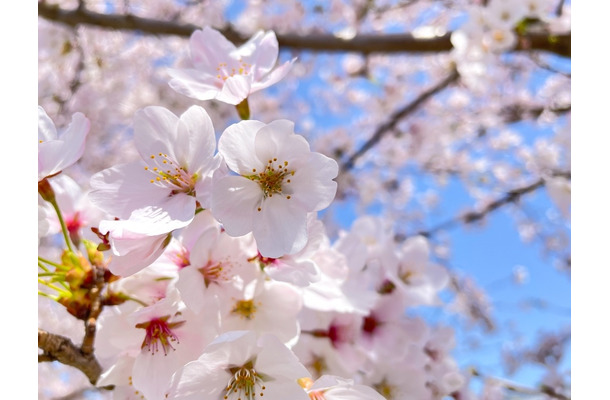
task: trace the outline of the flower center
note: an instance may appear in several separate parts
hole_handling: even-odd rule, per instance
[[[328,330],[328,336],[332,344],[335,348],[343,344],[352,342],[353,336],[349,327],[344,325],[340,325],[332,323]]]
[[[266,388],[263,383],[263,379],[259,375],[253,367],[253,361],[249,361],[241,367],[233,367],[228,370],[232,376],[226,388],[226,392],[224,398],[225,400],[238,398],[236,400],[251,400],[255,399],[256,395],[263,397],[263,392]]]
[[[493,34],[493,39],[497,42],[501,42],[505,40],[505,35],[503,31],[501,30],[495,30]]]
[[[186,168],[179,166],[179,163],[171,159],[167,154],[161,153],[150,155],[149,165],[143,168],[152,173],[155,177],[150,179],[150,183],[166,188],[172,189],[172,194],[183,193],[190,195],[195,195],[195,184],[199,178],[198,174],[189,174]]]
[[[406,284],[408,285],[411,284],[411,281],[415,275],[413,271],[407,270],[406,271],[400,274],[399,275],[400,279]]]
[[[328,367],[324,357],[319,355],[313,355],[311,360],[307,366],[308,366],[308,368],[314,371],[317,377],[319,377],[323,375],[327,370],[328,372]]]
[[[249,179],[257,182],[260,186],[263,192],[264,198],[271,197],[275,194],[282,194],[286,193],[286,199],[290,199],[292,191],[286,184],[291,183],[290,177],[295,175],[295,170],[288,170],[288,161],[281,162],[277,162],[278,158],[268,159],[268,162],[263,171],[259,172],[256,168],[252,170],[253,174],[246,176]],[[261,210],[260,206],[258,210],[259,212]]]
[[[179,249],[180,250],[167,252],[167,255],[176,266],[181,269],[186,267],[190,265],[190,253],[188,249],[183,247]]]
[[[230,65],[225,62],[219,63],[216,69],[217,73],[216,78],[223,82],[227,80],[227,79],[236,75],[242,75],[246,76],[250,73],[252,64],[243,62],[241,58],[240,60],[231,60]]]
[[[155,318],[147,322],[136,324],[136,328],[146,329],[146,335],[141,347],[144,349],[145,347],[154,354],[159,352],[159,346],[163,347],[164,354],[167,355],[169,350],[176,350],[172,345],[172,342],[179,343],[178,337],[172,331],[172,329],[179,327],[185,323],[185,321],[183,321],[168,323],[169,316],[163,316],[165,317]]]
[[[381,324],[372,313],[370,315],[364,318],[362,327],[362,331],[367,334],[372,336],[375,332],[378,326],[382,325]]]
[[[389,400],[391,400],[395,398],[396,388],[388,383],[385,378],[379,383],[374,385],[374,388],[384,397]]]
[[[308,391],[309,398],[312,400],[325,400],[325,398],[323,394],[323,391],[309,391],[312,386],[313,386],[313,382],[312,379],[305,377],[307,378],[299,378],[297,381],[301,387],[307,391]]]
[[[238,315],[242,318],[249,320],[253,319],[255,312],[256,314],[257,307],[252,299],[250,300],[241,300],[237,301],[231,312]]]
[[[206,288],[212,283],[216,283],[222,280],[229,280],[229,277],[225,274],[223,274],[223,270],[224,270],[222,262],[217,262],[209,261],[206,265],[198,269],[203,276]]]
[[[264,270],[265,266],[277,264],[281,261],[275,258],[265,257],[259,252],[257,252],[257,255],[248,259],[249,262],[258,262],[258,264],[261,270]]]

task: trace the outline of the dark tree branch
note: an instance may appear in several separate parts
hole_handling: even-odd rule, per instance
[[[96,285],[90,290],[91,304],[91,308],[85,326],[85,335],[81,347],[81,351],[86,355],[92,355],[94,350],[94,344],[96,333],[97,320],[103,308],[103,300],[101,295],[100,295],[105,284],[104,273],[105,273],[104,269],[94,266],[95,280]]]
[[[468,312],[473,321],[479,321],[488,333],[495,331],[496,326],[488,310],[486,310],[486,305],[479,300],[477,296],[469,296],[471,290],[469,287],[468,282],[465,282],[456,275],[452,273],[450,277],[450,286],[456,294],[461,293],[467,297],[467,301],[466,305],[468,308]]]
[[[482,375],[479,371],[473,368],[471,369],[471,373],[474,377],[478,377],[491,380],[495,382],[499,385],[512,392],[517,393],[528,395],[537,395],[544,394],[550,397],[560,400],[570,400],[570,398],[560,393],[558,393],[552,388],[548,386],[543,385],[540,389],[534,389],[515,384],[506,380],[490,376],[486,376]]]
[[[422,94],[413,101],[402,108],[395,111],[386,122],[378,127],[372,137],[367,140],[362,146],[345,160],[340,166],[340,171],[345,172],[353,168],[356,161],[359,158],[379,142],[387,133],[391,132],[402,119],[416,111],[424,102],[447,87],[458,79],[459,75],[456,69],[453,69],[450,75]]]
[[[571,112],[571,104],[561,107],[556,108],[536,107],[525,107],[519,104],[512,104],[504,107],[500,112],[501,115],[506,123],[512,123],[531,118],[538,118],[543,112],[548,111],[556,114],[561,115]]]
[[[545,180],[541,178],[533,183],[522,187],[510,190],[495,200],[490,202],[480,210],[472,210],[449,219],[427,230],[418,232],[417,235],[421,235],[426,237],[430,237],[442,230],[453,228],[461,223],[466,224],[470,224],[481,220],[489,214],[505,205],[518,202],[524,195],[535,191],[545,185]],[[571,179],[571,172],[555,173],[554,176],[562,176]]]
[[[43,355],[39,355],[39,362],[48,361],[58,361],[62,363],[76,368],[83,372],[92,384],[95,384],[102,372],[102,368],[93,354],[86,354],[77,346],[72,343],[71,340],[63,336],[57,335],[38,329],[38,347],[44,351]]]
[[[351,39],[344,39],[328,34],[277,34],[280,47],[323,52],[355,52],[367,54],[372,53],[434,53],[451,51],[452,47],[450,39],[451,33],[433,38],[417,38],[410,34],[358,35]],[[137,31],[144,34],[163,35],[175,35],[189,38],[193,31],[202,27],[191,24],[185,24],[139,17],[134,15],[118,15],[97,13],[82,9],[68,10],[40,1],[38,5],[38,15],[48,20],[58,22],[69,26],[88,25],[109,29]],[[537,50],[551,52],[566,57],[571,57],[571,33],[552,36],[541,32],[535,32],[521,36],[516,50]],[[233,30],[230,26],[220,30],[231,41],[235,43],[243,43],[249,38]]]

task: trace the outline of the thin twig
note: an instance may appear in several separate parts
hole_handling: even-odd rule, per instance
[[[495,377],[482,375],[478,370],[472,368],[471,373],[474,377],[478,377],[490,380],[498,384],[508,390],[513,392],[518,393],[529,395],[536,395],[545,394],[551,397],[561,400],[570,400],[570,398],[560,393],[558,393],[552,388],[548,386],[542,385],[540,389],[534,389],[522,386],[506,380]]]
[[[427,100],[445,88],[458,79],[459,75],[456,69],[453,69],[450,75],[419,96],[413,101],[393,113],[386,122],[378,127],[372,137],[367,140],[363,145],[343,162],[340,167],[341,171],[345,172],[353,168],[356,161],[359,158],[380,141],[387,133],[392,131],[401,120],[414,112]]]
[[[426,237],[430,237],[442,230],[453,228],[461,223],[468,224],[482,220],[485,216],[507,204],[516,203],[522,197],[527,194],[535,191],[545,185],[545,180],[541,178],[532,183],[515,189],[510,190],[495,200],[489,202],[486,206],[479,210],[472,210],[449,219],[440,223],[434,227],[427,230],[417,232],[417,235],[421,235]],[[552,174],[555,176],[562,176],[568,178],[572,177],[570,172],[559,172]]]

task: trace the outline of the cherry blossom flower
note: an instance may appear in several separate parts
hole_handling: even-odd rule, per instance
[[[402,360],[399,362],[386,362],[377,364],[371,375],[364,378],[364,383],[373,387],[387,400],[430,400],[441,397],[433,397],[426,385],[427,376],[422,364],[420,364],[420,360]]]
[[[219,299],[226,300],[226,291],[236,287],[240,287],[251,281],[260,273],[254,264],[248,261],[251,255],[248,251],[247,237],[234,238],[229,236],[216,225],[203,232],[192,246],[183,248],[181,253],[176,255],[178,260],[182,262],[176,287],[180,292],[184,302],[189,308],[198,313]],[[205,216],[205,211],[197,215],[196,220]]]
[[[258,336],[255,332],[243,331],[231,331],[217,337],[204,351],[198,359],[187,364],[175,374],[167,399],[193,400],[198,399],[252,400],[256,398],[271,400],[309,400],[308,395],[298,383],[298,379],[311,377],[309,373],[293,353],[274,336],[269,334]]]
[[[397,287],[407,295],[409,305],[413,306],[422,304],[431,305],[438,303],[438,293],[448,285],[449,281],[449,276],[446,270],[442,266],[429,262],[430,246],[428,240],[422,236],[414,236],[406,240],[400,248],[399,259],[399,263],[393,268],[389,270],[388,279]]]
[[[300,340],[294,347],[294,351],[304,360],[309,359],[308,365],[314,364],[316,372],[348,376],[356,373],[364,364],[366,360],[366,354],[358,344],[360,338],[362,325],[362,316],[352,313],[319,312],[305,309],[300,316],[300,321],[302,332],[301,338],[310,337],[314,340]]]
[[[212,213],[223,225],[230,236],[241,236],[252,231],[261,255],[265,257],[278,258],[286,254],[293,254],[303,249],[307,242],[307,217],[309,213],[321,210],[331,203],[336,193],[337,185],[333,180],[338,174],[338,165],[334,160],[319,153],[312,152],[305,138],[294,133],[294,123],[287,120],[277,120],[268,124],[253,121],[242,121],[227,128],[219,139],[218,149],[228,167],[238,175],[215,176],[212,198]]]
[[[55,175],[76,162],[83,154],[85,147],[85,140],[90,128],[90,122],[82,113],[78,112],[73,114],[71,122],[61,133],[58,133],[56,127],[43,108],[39,105],[38,110],[38,180],[40,181],[47,177]]]
[[[559,177],[545,178],[546,188],[551,199],[560,211],[562,216],[568,220],[570,217],[571,189],[571,181],[565,178],[557,176]]]
[[[301,384],[306,390],[311,400],[385,400],[385,398],[372,388],[368,386],[355,384],[353,380],[330,375],[324,375],[314,382],[307,378],[299,380]]]
[[[375,308],[362,320],[361,333],[358,338],[357,344],[365,350],[370,360],[374,360],[376,364],[392,361],[398,361],[405,358],[410,344],[423,343],[426,338],[427,327],[423,320],[415,318],[407,318],[404,312],[406,303],[400,298],[404,295],[400,292],[396,291],[390,294],[381,296]]]
[[[322,241],[326,238],[322,222],[316,219],[312,212],[308,217],[308,222],[307,226],[308,234],[308,240],[306,246],[298,252],[292,255],[285,255],[279,258],[272,258],[264,257],[259,253],[255,259],[268,277],[274,280],[286,282],[299,287],[308,287],[311,283],[318,282],[321,278],[321,273],[320,269],[313,259],[313,257],[319,248]]]
[[[182,223],[171,218],[167,212],[157,208],[146,207],[134,211],[127,220],[102,220],[99,224],[98,232],[108,236],[113,256],[108,268],[113,274],[124,277],[131,275],[148,266],[161,256],[166,246],[171,242],[171,231],[182,227]]]
[[[220,158],[214,155],[216,144],[214,131],[211,120],[206,111],[198,106],[192,106],[179,117],[163,107],[151,106],[138,111],[135,116],[134,127],[134,140],[142,161],[118,165],[99,172],[92,177],[90,199],[94,204],[109,214],[122,219],[128,219],[134,210],[149,207],[157,208],[159,213],[166,213],[168,218],[177,222],[171,229],[187,226],[192,220],[197,207],[209,208],[211,175],[219,166]]]
[[[169,287],[166,297],[147,307],[136,307],[133,302],[125,303],[102,315],[99,321],[100,326],[96,343],[98,355],[110,359],[115,358],[119,363],[126,354],[135,357],[130,375],[132,378],[129,383],[149,400],[165,400],[165,395],[174,373],[188,362],[196,359],[217,334],[217,328],[211,313],[198,315],[190,311],[181,301],[175,288]],[[115,334],[121,332],[120,336]]]
[[[283,282],[270,281],[259,279],[248,284],[242,289],[224,286],[224,297],[220,298],[220,329],[224,332],[235,330],[248,330],[260,333],[272,333],[285,344],[291,344],[298,340],[300,329],[298,319],[298,314],[302,307],[302,300],[299,293],[293,286]]]
[[[508,2],[504,0],[490,0],[485,10],[498,25],[503,25],[508,28],[512,28],[523,18],[524,18],[527,12],[525,1],[520,1]]]
[[[287,74],[295,59],[288,61],[279,67],[275,68],[278,57],[278,43],[274,31],[267,32],[259,31],[247,42],[241,46],[237,47],[216,30],[210,27],[206,27],[201,30],[196,30],[190,37],[190,56],[195,69],[169,69],[168,72],[172,78],[169,84],[175,90],[189,97],[201,100],[215,99],[229,104],[238,105],[252,93],[268,87],[282,79]]]

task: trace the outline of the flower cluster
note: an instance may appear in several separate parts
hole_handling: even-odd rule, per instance
[[[104,309],[97,320],[96,354],[105,370],[97,385],[112,385],[114,399],[213,399],[392,400],[409,398],[436,399],[461,391],[465,380],[450,355],[454,337],[450,328],[434,328],[404,312],[406,308],[437,305],[439,292],[449,283],[447,271],[429,261],[429,243],[421,235],[397,244],[394,231],[378,218],[363,217],[333,242],[316,214],[333,201],[337,188],[338,165],[333,159],[311,150],[306,138],[295,133],[294,123],[285,119],[272,121],[243,120],[227,127],[217,140],[211,118],[203,107],[194,105],[178,116],[164,107],[150,106],[137,111],[134,117],[134,142],[141,159],[104,169],[90,178],[91,192],[84,194],[57,177],[50,188],[38,186],[43,199],[56,204],[54,193],[72,192],[57,209],[71,209],[72,233],[59,210],[57,215],[68,247],[60,264],[38,257],[50,290],[56,281],[67,283],[57,298],[74,316],[89,322],[102,286]],[[238,105],[250,94],[276,82],[287,73],[290,62],[275,70],[277,43],[274,33],[259,33],[238,49],[214,30],[207,28],[192,35],[190,52],[197,70],[172,71],[172,88],[201,100],[214,99]],[[81,149],[88,130],[87,120],[78,113],[55,150],[40,139],[39,180],[56,174],[80,158]],[[39,138],[55,140],[55,127],[41,108],[39,112]],[[84,220],[93,225],[94,234],[78,241]],[[38,214],[45,223],[51,214],[49,210]],[[88,200],[78,205],[70,199],[83,196]]]

